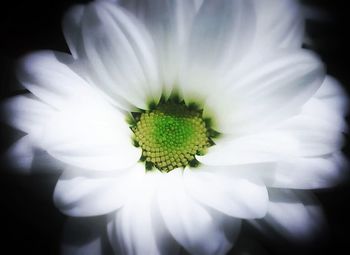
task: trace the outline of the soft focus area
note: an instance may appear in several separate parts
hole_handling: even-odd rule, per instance
[[[195,155],[195,150],[187,163],[171,162],[159,167],[170,175],[151,172],[139,186],[140,170],[145,166],[138,163],[131,169],[133,162],[139,161],[142,150],[130,145],[132,132],[128,125],[119,127],[127,114],[116,115],[102,93],[94,103],[96,90],[78,89],[80,97],[68,97],[62,102],[57,91],[46,94],[47,102],[39,102],[36,97],[23,97],[28,91],[19,84],[14,71],[19,59],[29,53],[46,49],[70,53],[62,31],[62,16],[72,5],[91,1],[52,1],[34,0],[7,3],[0,18],[1,38],[0,105],[11,99],[11,106],[1,107],[0,120],[1,167],[0,172],[0,243],[4,254],[97,255],[101,251],[105,254],[122,254],[123,249],[115,245],[121,239],[118,235],[123,231],[133,237],[149,236],[149,239],[135,238],[139,248],[148,245],[148,240],[153,241],[150,226],[158,233],[168,233],[163,219],[185,218],[185,228],[169,219],[166,226],[173,231],[174,238],[163,237],[155,241],[158,248],[179,250],[181,255],[187,252],[177,244],[184,243],[189,247],[198,247],[185,238],[188,233],[201,237],[212,217],[232,216],[232,221],[219,222],[221,232],[211,227],[207,241],[199,247],[206,251],[231,247],[225,239],[236,238],[228,255],[289,255],[336,254],[348,249],[348,230],[350,226],[350,185],[348,163],[339,153],[326,153],[329,148],[340,146],[343,140],[336,135],[347,127],[342,119],[346,111],[344,94],[350,95],[349,48],[350,42],[348,38],[350,18],[343,0],[303,0],[303,14],[306,18],[306,35],[302,47],[316,52],[324,63],[328,76],[324,83],[333,85],[317,92],[315,98],[324,100],[333,109],[320,109],[314,99],[303,107],[305,114],[325,113],[324,118],[331,122],[323,125],[332,127],[326,135],[323,129],[321,133],[294,134],[298,139],[311,141],[309,146],[298,148],[289,138],[274,135],[235,140],[232,144],[224,143],[210,147],[208,155],[196,157],[205,165],[198,171],[188,171],[184,173],[191,195],[201,206],[194,206],[183,191],[180,171],[172,169],[177,165],[186,167]],[[240,51],[229,52],[211,51],[206,44],[194,40],[190,47],[192,60],[201,62],[203,70],[194,65],[188,70],[188,81],[195,85],[191,88],[184,86],[184,99],[190,101],[191,89],[197,90],[202,84],[197,82],[195,75],[217,67],[218,73],[242,57]],[[247,125],[238,126],[230,133],[235,121],[226,121],[230,111],[215,106],[217,101],[225,105],[226,95],[233,92],[227,91],[222,97],[214,95],[206,102],[214,111],[205,110],[203,114],[208,116],[221,110],[221,114],[214,124],[228,137],[254,130],[244,114],[237,114],[239,120]],[[64,72],[71,58],[45,51],[39,58],[29,58],[19,76],[24,77],[42,63],[58,60],[57,70]],[[255,168],[243,166],[254,157],[262,159],[261,169],[266,169],[265,175],[259,176],[268,186],[238,178],[229,185],[226,165],[235,164],[236,175],[242,174],[250,180],[254,180]],[[299,154],[303,157],[278,162],[275,168],[280,170],[272,174],[268,155],[259,154],[259,149],[268,149],[271,141],[271,152],[280,146],[280,155]],[[53,160],[46,151],[32,147],[31,138],[48,147],[58,141],[78,140],[77,146],[66,152],[64,147],[55,147],[50,151],[58,160]],[[141,218],[139,213],[154,206],[150,198],[158,186],[166,192],[158,196],[161,209],[151,215],[160,221],[152,225],[147,217]],[[283,123],[278,127],[282,132],[301,123],[308,123],[311,131],[323,120],[312,122],[304,116]],[[261,121],[263,127],[268,116],[260,114],[254,104],[265,106],[258,99],[246,111]],[[42,80],[70,92],[69,79],[51,80],[46,75]],[[208,149],[208,136],[198,137],[193,134],[193,127],[189,126],[185,131],[191,135],[191,145],[202,138],[201,149]],[[111,211],[120,209],[124,193],[129,193],[131,202],[116,217]],[[45,104],[61,107],[63,114],[55,114],[52,123],[47,119],[52,116]],[[134,109],[146,106],[145,96],[140,92],[134,101]],[[350,154],[348,134],[345,134],[342,152],[347,158]],[[73,155],[78,145],[84,156],[98,155],[89,161]],[[165,68],[170,70],[164,80],[173,79],[172,65],[167,62]],[[7,112],[19,110],[18,115],[25,116],[19,122]],[[228,157],[220,152],[228,148],[240,157]],[[130,168],[132,174],[121,171],[112,174],[108,171],[115,170],[117,164],[121,170]],[[15,131],[10,125],[24,127],[31,137],[20,131]],[[120,95],[122,107],[128,106],[126,93]],[[40,125],[31,125],[45,122],[48,132],[43,135]],[[203,221],[203,229],[185,229]],[[215,66],[212,61],[216,56],[226,60]],[[69,164],[75,166],[74,171],[61,173]],[[186,219],[186,208],[191,208],[193,218]],[[258,76],[240,80],[244,86]],[[217,239],[224,240],[222,247],[215,248]],[[309,71],[307,64],[295,77]],[[245,155],[253,147],[257,151],[256,155]],[[161,95],[151,85],[150,90],[156,97]],[[295,64],[304,59],[295,53]],[[149,130],[140,128],[140,135],[149,134]],[[277,58],[270,67],[284,62]],[[325,146],[312,146],[323,139]],[[340,118],[331,114],[334,109],[339,111]],[[264,67],[265,62],[260,60],[256,68]],[[289,17],[296,9],[292,8],[284,17]],[[75,58],[80,49],[71,49]],[[79,171],[85,168],[89,170],[83,176]],[[99,189],[101,182],[110,189]],[[304,58],[312,63],[313,57],[308,55]],[[125,150],[115,145],[119,143],[125,144]],[[282,69],[281,76],[288,74],[288,70]],[[210,172],[215,165],[218,175]],[[166,85],[162,94],[170,93]],[[202,96],[199,92],[198,102],[203,103]],[[286,45],[294,38],[285,38]],[[218,32],[222,39],[229,41],[226,37]],[[261,20],[269,19],[269,12]],[[107,123],[111,126],[99,125],[95,123]],[[134,72],[126,68],[125,74]],[[109,150],[119,154],[104,153]],[[322,69],[315,66],[315,73]],[[78,84],[81,78],[74,76]],[[160,164],[158,158],[151,161]],[[202,30],[194,31],[201,36]],[[119,133],[115,132],[114,126],[118,127]],[[218,160],[224,164],[217,167]],[[225,13],[218,20],[226,18]],[[224,199],[217,201],[218,195]],[[96,198],[92,203],[88,198]],[[15,161],[13,155],[19,156]]]

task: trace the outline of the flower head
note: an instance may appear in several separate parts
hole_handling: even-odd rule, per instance
[[[65,214],[78,217],[108,215],[108,236],[115,252],[125,254],[161,254],[178,253],[181,247],[191,254],[224,254],[231,248],[238,233],[241,219],[263,218],[275,228],[288,236],[306,236],[318,221],[318,217],[311,218],[310,208],[302,205],[307,193],[294,192],[293,189],[325,188],[339,180],[342,160],[339,152],[345,127],[343,117],[346,100],[336,81],[325,74],[323,65],[314,54],[301,48],[303,37],[303,21],[295,1],[253,0],[129,0],[116,3],[108,1],[96,1],[84,6],[73,7],[64,18],[64,32],[71,54],[47,51],[31,54],[23,59],[18,75],[21,83],[32,93],[10,99],[6,106],[10,115],[9,122],[27,134],[11,149],[14,156],[26,155],[26,161],[16,160],[24,166],[30,165],[38,148],[60,163],[64,171],[55,188],[54,199],[58,208]],[[319,209],[314,205],[313,215],[321,216]],[[260,221],[251,221],[259,228]]]

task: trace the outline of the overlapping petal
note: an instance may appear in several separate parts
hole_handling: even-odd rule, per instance
[[[289,133],[293,137],[298,140],[300,145],[298,151],[298,155],[307,157],[314,156],[321,156],[334,153],[339,150],[342,146],[343,142],[343,138],[341,134],[340,126],[333,125],[337,123],[331,123],[326,120],[315,117],[311,115],[307,116],[302,114],[290,119],[284,123],[281,127],[281,129]]]
[[[38,148],[68,166],[58,182],[54,194],[54,200],[58,208],[65,214],[76,217],[108,215],[108,237],[116,254],[177,254],[184,250],[191,254],[226,254],[233,245],[239,231],[241,219],[264,218],[252,221],[255,226],[265,231],[262,226],[267,223],[276,231],[287,237],[303,239],[311,235],[322,222],[322,215],[315,202],[303,193],[279,188],[308,189],[330,187],[342,177],[341,166],[345,163],[339,152],[343,139],[340,134],[346,130],[345,118],[347,99],[336,80],[325,75],[323,66],[318,58],[310,52],[300,49],[303,38],[303,22],[297,2],[292,0],[127,0],[115,1],[96,1],[85,6],[75,6],[66,15],[63,23],[65,36],[72,55],[48,51],[32,54],[23,59],[18,73],[19,80],[34,96],[20,96],[6,102],[6,110],[11,113],[10,123],[27,134],[11,150],[12,154],[21,157],[19,164],[27,169],[31,166]],[[173,92],[187,103],[194,101],[204,109],[204,117],[212,118],[215,129],[222,134],[204,156],[195,156],[202,164],[197,168],[176,169],[168,173],[157,171],[146,171],[144,164],[139,163],[141,149],[132,145],[132,133],[125,119],[126,114],[136,110],[147,110],[151,102],[156,103],[163,97],[168,98]],[[97,234],[81,247],[67,246],[66,250],[72,254],[101,252],[101,238]]]
[[[154,45],[149,35],[142,24],[124,10],[107,1],[100,2],[94,2],[84,7],[76,7],[67,15],[64,23],[65,27],[66,35],[73,51],[81,61],[85,62],[89,71],[89,76],[93,83],[101,89],[120,106],[127,107],[130,111],[134,106],[143,109],[147,109],[149,101],[158,101],[161,95],[161,88],[155,56],[155,52]],[[77,49],[76,43],[79,43],[79,52]]]
[[[145,25],[152,38],[157,51],[155,52],[158,60],[159,66],[158,66],[164,89],[163,94],[169,95],[178,81],[180,68],[184,60],[187,41],[190,34],[193,20],[197,12],[198,7],[195,0],[180,0],[176,1],[168,0],[125,0],[118,3],[125,8],[142,21]]]
[[[321,85],[324,79],[324,73],[323,66],[313,54],[302,50],[296,51],[288,50],[290,51],[278,51],[274,54],[269,55],[264,61],[256,63],[255,67],[235,75],[235,78],[231,77],[227,82],[227,86],[217,92],[210,95],[205,103],[204,114],[208,116],[215,116],[214,121],[218,130],[225,133],[244,133],[255,132],[272,126],[281,121],[299,113],[302,107],[318,89]]]
[[[205,171],[203,166],[200,172],[195,170],[186,171],[184,175],[186,186],[188,193],[202,203],[207,205],[228,215],[238,218],[260,218],[265,216],[267,210],[268,198],[267,190],[264,184],[246,179],[237,177],[229,178],[230,176],[219,175],[215,173],[215,167],[212,167],[212,171]]]
[[[262,220],[255,220],[251,223],[264,233],[271,234],[267,228],[263,227],[263,223],[267,224],[280,235],[296,241],[305,242],[316,236],[321,231],[325,224],[322,212],[314,198],[309,194],[305,192],[297,192],[290,190],[284,190],[274,189],[269,192],[270,199],[269,210],[266,217]]]
[[[277,164],[275,174],[272,182],[267,184],[272,187],[302,189],[315,189],[331,187],[340,182],[345,175],[344,168],[346,166],[346,162],[339,152],[337,153],[321,157],[302,157],[292,158],[289,160],[282,161]]]
[[[271,50],[278,48],[301,48],[304,35],[304,21],[302,14],[301,7],[297,0],[254,0],[255,7],[257,11],[257,29],[255,45],[256,49],[255,54],[259,54],[258,49]]]
[[[220,166],[247,164],[269,162],[276,162],[285,158],[288,158],[293,155],[297,155],[298,145],[298,141],[287,133],[275,131],[276,132],[269,132],[252,135],[248,135],[240,137],[229,138],[226,140],[219,140],[216,145],[208,149],[208,153],[203,156],[196,156],[199,161],[207,165]]]
[[[19,77],[23,85],[41,100],[21,96],[13,100],[9,104],[14,116],[12,120],[17,127],[30,134],[34,144],[45,150],[55,158],[78,167],[99,170],[121,169],[132,166],[140,158],[140,151],[131,144],[131,132],[126,125],[125,118],[121,112],[110,104],[101,94],[76,72],[73,67],[75,63],[74,59],[66,54],[45,51],[30,55],[23,60],[19,73]],[[127,157],[121,155],[122,151],[127,153]]]
[[[42,132],[43,125],[45,125],[45,121],[52,115],[54,111],[52,107],[30,96],[24,95],[8,99],[3,105],[6,119],[9,124],[23,132],[28,133],[35,137],[39,138]]]
[[[233,67],[237,66],[249,50],[255,33],[255,15],[252,5],[252,1],[236,1],[226,0],[212,1],[208,0],[203,2],[193,22],[185,53],[186,58],[182,66],[179,84],[183,98],[189,102],[192,100],[200,101],[205,99],[209,94],[214,92],[220,85],[221,76]]]
[[[186,58],[190,68],[189,72],[193,72],[197,75],[196,68],[202,68],[206,71],[212,70],[219,71],[223,68],[236,65],[247,52],[254,37],[255,33],[255,14],[252,10],[253,6],[252,1],[240,0],[233,1],[231,0],[224,0],[212,1],[208,0],[203,2],[193,22],[186,52]]]
[[[3,156],[4,162],[8,164],[12,168],[17,171],[23,174],[32,174],[36,172],[36,171],[41,172],[51,173],[60,171],[65,168],[65,164],[54,159],[44,150],[34,145],[38,143],[29,135],[25,135],[15,142],[6,152]]]
[[[159,209],[156,199],[158,184],[162,174],[160,173],[147,173],[144,177],[136,189],[130,193],[130,197],[125,205],[117,213],[110,216],[110,221],[108,225],[108,235],[115,252],[119,254],[178,254],[180,248],[177,242],[173,239],[160,216]]]
[[[68,215],[77,217],[94,216],[106,214],[116,210],[122,206],[128,199],[137,187],[142,179],[144,172],[141,165],[137,165],[120,173],[105,173],[104,175],[93,173],[87,173],[78,169],[67,169],[60,178],[56,186],[54,193],[54,200],[57,207],[64,213]]]
[[[184,185],[182,174],[182,170],[178,169],[172,171],[163,178],[160,189],[158,193],[158,205],[165,224],[176,241],[187,250],[190,254],[225,254],[230,248],[239,230],[239,220],[228,217],[221,214],[213,216],[208,209],[191,198]],[[231,237],[226,236],[225,231],[225,225],[233,232]],[[209,239],[210,242],[204,241]]]
[[[97,170],[109,170],[124,169],[133,165],[137,162],[141,155],[141,151],[132,145],[131,136],[131,132],[126,123],[125,118],[119,111],[107,104],[100,104],[97,100],[79,104],[73,102],[72,104],[66,103],[65,108],[55,114],[46,124],[43,136],[42,146],[54,157],[69,164],[82,168]]]
[[[316,92],[315,97],[316,98],[320,100],[332,111],[333,115],[335,115],[343,117],[348,111],[348,96],[344,89],[343,89],[341,84],[336,79],[331,76],[327,75],[322,85],[318,91]]]
[[[51,51],[41,51],[29,55],[23,58],[20,63],[18,70],[18,78],[22,85],[43,102],[57,110],[66,106],[66,102],[81,100],[85,100],[88,98],[95,97],[92,95],[100,93],[97,90],[87,89],[89,86],[85,80],[75,71],[73,67],[75,63],[74,59],[68,54]]]

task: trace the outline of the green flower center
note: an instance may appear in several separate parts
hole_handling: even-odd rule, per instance
[[[168,172],[179,167],[184,167],[188,165],[194,166],[199,162],[195,160],[195,155],[203,155],[208,147],[212,144],[206,123],[202,117],[202,111],[196,109],[192,109],[188,107],[183,103],[166,102],[159,105],[153,110],[147,111],[142,113],[135,118],[136,122],[131,128],[135,135],[135,145],[142,147],[142,156],[141,160],[146,162],[146,168],[151,170],[153,166],[161,171]]]

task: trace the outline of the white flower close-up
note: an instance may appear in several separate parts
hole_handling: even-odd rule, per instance
[[[53,198],[56,206],[63,214],[74,217],[106,216],[104,231],[115,254],[227,254],[234,246],[243,219],[263,233],[266,225],[287,239],[305,240],[322,230],[323,219],[322,210],[309,190],[331,187],[343,180],[345,160],[341,152],[346,128],[345,117],[347,106],[347,96],[336,79],[326,74],[325,66],[315,53],[302,47],[305,37],[302,9],[296,0],[130,0],[113,1],[101,0],[72,7],[66,14],[63,21],[63,30],[70,52],[42,51],[29,54],[21,60],[17,72],[18,79],[28,93],[10,98],[4,104],[8,123],[25,133],[6,153],[15,167],[29,173],[35,160],[39,160],[48,169],[63,171],[54,190]],[[91,242],[75,248],[66,246],[66,254],[101,254],[102,235]]]

